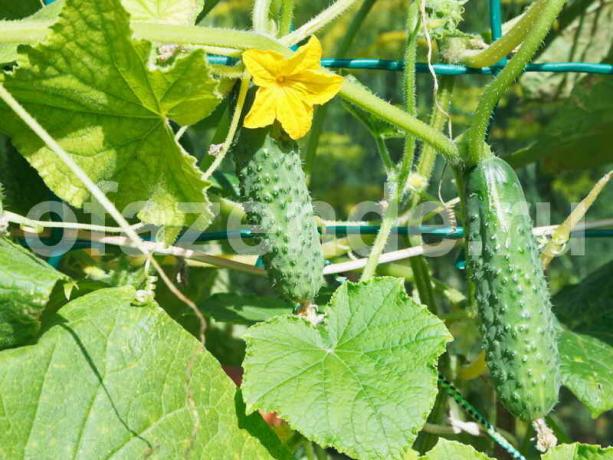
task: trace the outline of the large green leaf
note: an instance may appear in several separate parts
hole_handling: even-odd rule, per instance
[[[0,238],[0,349],[17,346],[30,340],[38,334],[41,323],[40,318],[56,284],[61,281],[66,281],[67,277],[31,254],[30,252],[4,238]]]
[[[590,411],[593,417],[597,417],[604,412],[613,409],[613,345],[613,261],[592,273],[579,284],[564,288],[553,299],[554,311],[561,322],[559,344],[561,360],[562,381]]]
[[[183,125],[192,124],[211,113],[221,99],[217,91],[218,82],[212,78],[203,51],[196,51],[178,59],[170,68],[156,69],[150,58],[151,46],[148,42],[132,40],[127,15],[118,0],[68,0],[45,42],[33,48],[24,48],[14,73],[6,75],[5,86],[41,123],[95,182],[110,181],[117,183],[116,204],[121,208],[138,201],[146,202],[138,215],[142,220],[154,224],[180,226],[190,223],[196,218],[179,207],[182,202],[200,204],[200,209],[189,209],[190,213],[199,211],[204,215],[199,227],[205,227],[210,217],[205,189],[209,186],[196,166],[195,159],[187,154],[174,139],[169,118]],[[80,207],[89,196],[88,192],[63,163],[20,121],[5,107],[0,107],[3,123],[1,129],[11,136],[13,143],[35,168],[54,192],[72,205]]]
[[[362,284],[346,283],[338,289],[326,310],[325,322],[317,326],[298,316],[278,316],[250,328],[246,333],[247,351],[243,389],[248,411],[259,409],[276,412],[304,435],[323,446],[331,446],[355,458],[401,458],[407,453],[431,410],[437,391],[436,361],[451,337],[442,322],[424,307],[413,302],[405,293],[402,280],[393,278],[379,278]]]
[[[130,14],[133,21],[158,22],[181,25],[184,24],[194,24],[197,17],[203,6],[203,0],[121,0],[123,5]]]
[[[71,302],[57,313],[38,344],[0,352],[0,458],[74,459],[199,458],[270,458],[271,454],[254,435],[258,436],[272,450],[279,448],[279,442],[258,416],[246,418],[234,385],[209,353],[156,305],[137,307],[131,305],[135,291],[127,287],[99,290]]]
[[[613,447],[603,448],[601,446],[575,443],[573,444],[563,444],[555,447],[542,456],[542,460],[613,460]]]
[[[492,460],[489,456],[477,451],[471,446],[455,441],[447,440],[440,437],[437,443],[434,448],[433,448],[424,455],[419,457],[415,453],[413,457],[409,455],[407,460],[415,459],[424,460]]]

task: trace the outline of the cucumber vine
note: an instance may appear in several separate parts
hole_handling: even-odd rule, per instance
[[[474,52],[463,48],[484,42],[461,30],[466,0],[409,1],[402,9],[382,0],[336,0],[320,10],[293,0],[256,0],[249,2],[251,30],[216,27],[210,18],[219,7],[242,8],[244,2],[189,0],[61,0],[32,14],[1,6],[0,39],[0,133],[0,167],[11,164],[0,185],[0,388],[1,402],[0,457],[155,458],[331,458],[332,449],[351,458],[462,458],[490,458],[471,447],[488,450],[476,437],[483,434],[514,459],[532,458],[536,449],[557,451],[558,420],[548,416],[558,403],[562,383],[585,400],[585,392],[575,391],[577,381],[591,375],[588,385],[610,388],[609,382],[568,350],[569,343],[587,347],[602,338],[555,316],[544,272],[586,210],[570,214],[541,255],[518,174],[488,145],[488,129],[496,107],[545,42],[566,1],[535,0],[498,40]],[[308,184],[316,184],[324,133],[337,108],[327,104],[338,95],[372,138],[381,162],[367,172],[385,177],[376,210],[382,212],[379,222],[318,217]],[[334,56],[346,59],[374,14],[393,22],[399,10],[404,16],[401,34],[404,73],[395,93],[401,104],[385,100],[354,76],[322,68],[322,37],[342,20],[347,22]],[[80,220],[94,208],[104,212],[90,223],[54,221],[13,210],[13,198],[29,191],[22,177],[34,177],[37,185],[79,210]],[[492,67],[493,80],[482,90],[473,113],[459,124],[454,114],[461,88],[435,71],[434,60],[447,66]],[[420,207],[433,200],[438,208],[425,214],[426,224],[439,209],[453,214],[453,204],[428,194],[439,159],[453,170],[464,226],[452,215],[452,232],[438,232],[419,221]],[[423,256],[432,253],[426,233],[462,244],[467,262],[466,294],[440,278],[443,272]],[[24,247],[32,237],[49,242],[70,231],[80,247],[42,261]],[[434,82],[428,121],[424,121],[419,105],[424,87],[416,72],[424,53]],[[342,150],[343,167],[350,167],[365,148],[350,139]],[[498,428],[498,408],[515,417],[515,435]],[[583,202],[590,207],[612,176],[609,172]],[[474,356],[479,337],[470,335],[475,320],[481,325],[482,354]],[[49,402],[65,401],[61,421]],[[588,452],[611,454],[598,446],[576,445]],[[598,394],[598,412],[612,399]],[[463,443],[442,438],[463,433]],[[486,417],[475,407],[491,403]],[[406,248],[386,252],[391,241]],[[112,247],[109,254],[96,252],[100,246]],[[373,235],[353,245],[362,232]],[[459,408],[477,423],[465,422]]]

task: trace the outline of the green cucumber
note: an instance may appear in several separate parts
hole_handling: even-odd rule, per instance
[[[468,172],[465,178],[466,196],[467,255],[469,276],[476,286],[476,299],[480,315],[486,360],[499,397],[507,409],[517,417],[530,421],[545,416],[557,402],[560,383],[560,365],[554,321],[548,288],[540,260],[538,248],[532,232],[532,223],[521,185],[513,169],[504,161],[494,156],[484,160]]]
[[[234,152],[243,200],[248,203],[247,210],[248,223],[257,227],[262,234],[260,240],[264,247],[265,253],[262,257],[272,283],[282,296],[293,302],[305,305],[311,303],[323,284],[324,257],[316,224],[311,199],[307,188],[298,147],[294,141],[272,137],[269,129],[250,130],[243,128],[237,141]]]

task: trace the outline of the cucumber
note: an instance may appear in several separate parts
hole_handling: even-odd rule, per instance
[[[242,197],[246,203],[248,223],[257,227],[262,234],[259,239],[264,247],[263,261],[272,284],[282,296],[295,303],[306,305],[311,303],[323,284],[324,258],[311,201],[302,167],[298,146],[294,141],[274,138],[270,133],[270,129],[242,129],[234,151]]]
[[[554,321],[548,288],[541,264],[537,245],[532,232],[532,223],[519,179],[511,167],[504,161],[495,157],[489,157],[472,169],[465,176],[466,192],[466,221],[468,241],[467,256],[469,276],[476,286],[476,299],[479,310],[486,360],[499,397],[510,412],[521,419],[529,421],[545,416],[557,402],[560,383],[560,365]]]

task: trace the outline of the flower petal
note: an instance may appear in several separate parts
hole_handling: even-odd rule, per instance
[[[318,69],[321,67],[322,49],[321,44],[315,36],[312,36],[307,43],[298,49],[287,61],[283,68],[284,75],[288,76],[298,74],[309,69]]]
[[[289,84],[295,91],[300,92],[300,97],[306,102],[310,104],[324,104],[334,97],[340,90],[344,82],[344,78],[335,74],[321,70],[308,70],[288,78]]]
[[[268,50],[259,50],[253,49],[245,51],[242,55],[242,59],[245,66],[253,78],[255,85],[262,87],[269,87],[276,84],[276,78],[280,73],[286,61],[287,61],[283,55],[277,52]]]
[[[313,107],[302,100],[300,94],[291,88],[286,87],[284,90],[284,97],[277,99],[276,104],[276,115],[282,126],[292,139],[296,140],[302,138],[311,128],[313,113]]]
[[[279,97],[279,92],[274,89],[260,87],[257,91],[255,99],[249,112],[246,116],[244,122],[244,127],[252,129],[259,128],[271,125],[274,121],[276,116],[276,110],[277,100]]]

